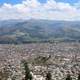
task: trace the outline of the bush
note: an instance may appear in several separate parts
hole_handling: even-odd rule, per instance
[[[52,76],[50,72],[48,72],[46,76],[46,80],[52,80]]]
[[[66,80],[72,80],[72,78],[69,73],[66,78]]]
[[[80,80],[80,72],[78,75],[78,80]]]

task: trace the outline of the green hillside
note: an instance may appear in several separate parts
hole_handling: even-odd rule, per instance
[[[62,41],[79,41],[80,39],[80,22],[78,21],[60,21],[44,20],[3,20],[5,21],[0,21],[0,43],[4,43],[2,44],[7,43],[27,43],[31,42],[29,43],[34,42],[47,42]]]

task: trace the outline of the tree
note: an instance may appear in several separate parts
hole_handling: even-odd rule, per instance
[[[46,76],[46,80],[53,80],[51,79],[52,77],[52,76],[50,72],[48,72]]]
[[[72,80],[72,78],[69,73],[66,78],[66,80]]]
[[[80,72],[78,75],[78,80],[80,80]]]
[[[30,70],[28,66],[28,64],[24,59],[23,63],[25,72],[25,79],[23,80],[32,80],[32,76],[30,72]]]

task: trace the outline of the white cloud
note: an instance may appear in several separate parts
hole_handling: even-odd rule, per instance
[[[31,18],[38,19],[45,19],[60,20],[80,20],[80,13],[79,15],[80,11],[79,6],[80,8],[79,3],[75,3],[73,6],[68,3],[58,2],[57,2],[54,0],[47,0],[47,2],[43,4],[42,4],[36,0],[24,0],[26,1],[22,1],[22,3],[17,4],[13,5],[5,3],[0,7],[0,19],[27,19]]]

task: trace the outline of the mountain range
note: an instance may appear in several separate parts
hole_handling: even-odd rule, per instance
[[[80,41],[80,21],[63,21],[47,20],[36,20],[30,19],[32,20],[0,20],[0,42],[1,44],[10,43],[23,43],[38,42],[47,42],[62,41]]]

